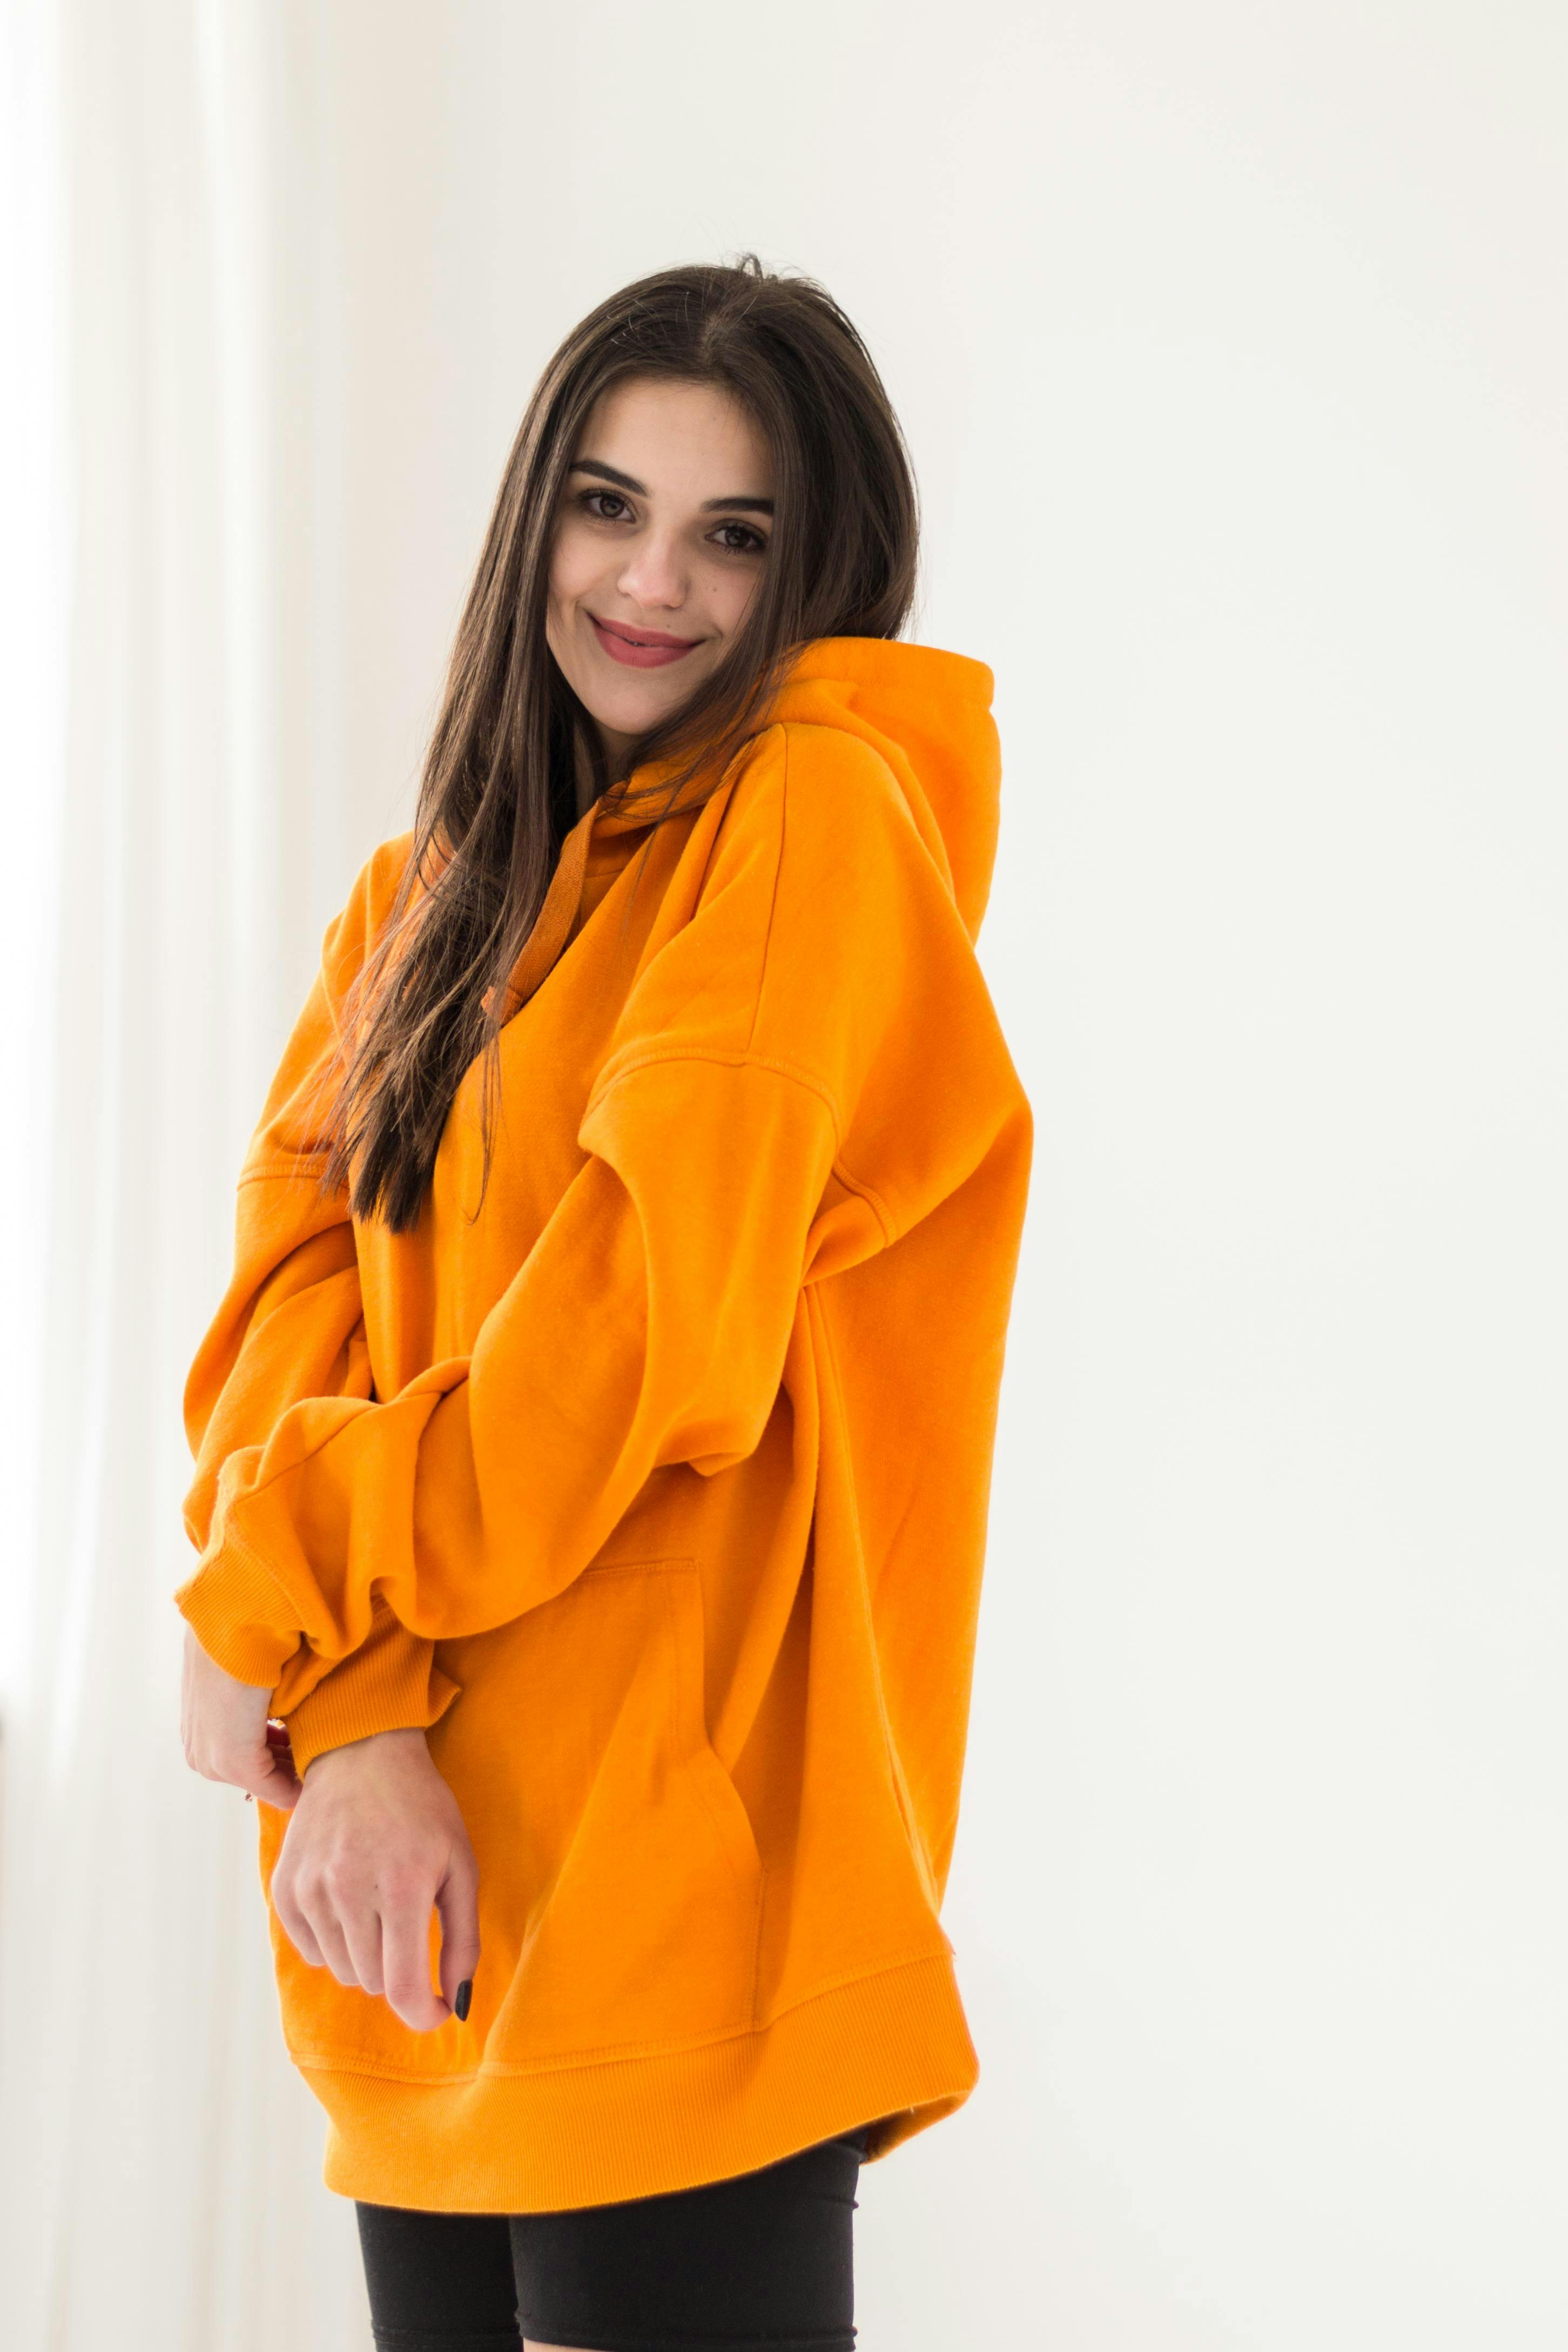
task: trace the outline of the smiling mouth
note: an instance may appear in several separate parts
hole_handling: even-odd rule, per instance
[[[611,657],[624,666],[641,667],[662,667],[682,658],[704,640],[686,640],[656,630],[633,630],[626,625],[605,622],[595,615],[588,614],[601,646]]]

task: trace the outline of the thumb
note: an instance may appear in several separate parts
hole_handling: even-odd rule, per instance
[[[269,1718],[264,1726],[264,1744],[258,1762],[258,1777],[252,1784],[253,1791],[267,1802],[281,1810],[291,1810],[301,1793],[301,1782],[295,1770],[291,1746],[286,1727]]]
[[[434,1906],[440,1923],[442,1939],[439,1972],[441,1992],[449,2008],[456,2013],[458,1988],[473,1979],[480,1955],[477,1902],[477,1866],[467,1845],[453,1850],[446,1875],[435,1892]]]
[[[269,1748],[259,1768],[253,1792],[266,1802],[280,1810],[292,1810],[302,1791],[302,1784],[294,1770],[289,1750]]]

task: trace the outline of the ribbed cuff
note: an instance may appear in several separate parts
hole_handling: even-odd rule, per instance
[[[363,1645],[331,1670],[285,1716],[296,1771],[301,1775],[319,1754],[378,1733],[399,1728],[429,1729],[458,1694],[460,1686],[434,1664],[434,1642],[411,1633],[384,1608]]]
[[[204,1650],[225,1670],[245,1684],[274,1689],[285,1664],[298,1648],[302,1630],[288,1623],[289,1603],[280,1585],[261,1560],[248,1551],[231,1528],[217,1548],[174,1593],[175,1604],[194,1632]]]

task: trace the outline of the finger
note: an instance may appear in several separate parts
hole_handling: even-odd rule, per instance
[[[465,1844],[454,1848],[446,1876],[435,1893],[435,1906],[441,1927],[440,1979],[443,1996],[450,2008],[455,2010],[459,1985],[473,1979],[481,1953],[477,1906],[478,1873],[473,1852]]]
[[[383,1973],[382,1921],[368,1890],[347,1900],[340,1896],[337,1903],[338,1922],[353,1971],[353,1980],[367,1993],[379,1996],[382,1989]]]
[[[258,1778],[251,1786],[253,1795],[279,1810],[291,1810],[300,1798],[302,1784],[294,1769],[291,1753],[287,1748],[280,1748],[267,1746],[261,1751],[266,1762],[258,1767]]]
[[[281,1859],[273,1874],[271,1892],[274,1908],[285,1933],[303,1960],[313,1968],[324,1967],[326,1962],[313,1930],[298,1901],[291,1880],[284,1875]]]
[[[342,1986],[357,1986],[358,1978],[333,1899],[324,1886],[302,1895],[301,1906],[327,1968]]]
[[[298,1799],[302,1788],[289,1762],[263,1744],[236,1752],[221,1752],[196,1761],[195,1768],[204,1778],[241,1790],[278,1810],[291,1810]]]
[[[450,2006],[436,1994],[432,1984],[430,1951],[431,1894],[427,1879],[386,1891],[382,1916],[382,1940],[384,1995],[390,2006],[403,2023],[415,2032],[433,2031],[447,2021]]]

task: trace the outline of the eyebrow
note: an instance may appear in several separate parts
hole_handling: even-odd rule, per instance
[[[585,458],[572,462],[568,471],[591,473],[636,495],[648,496],[646,486],[622,471],[599,460]],[[775,510],[772,499],[748,495],[712,499],[704,502],[700,511],[736,510],[754,511],[771,516]]]

